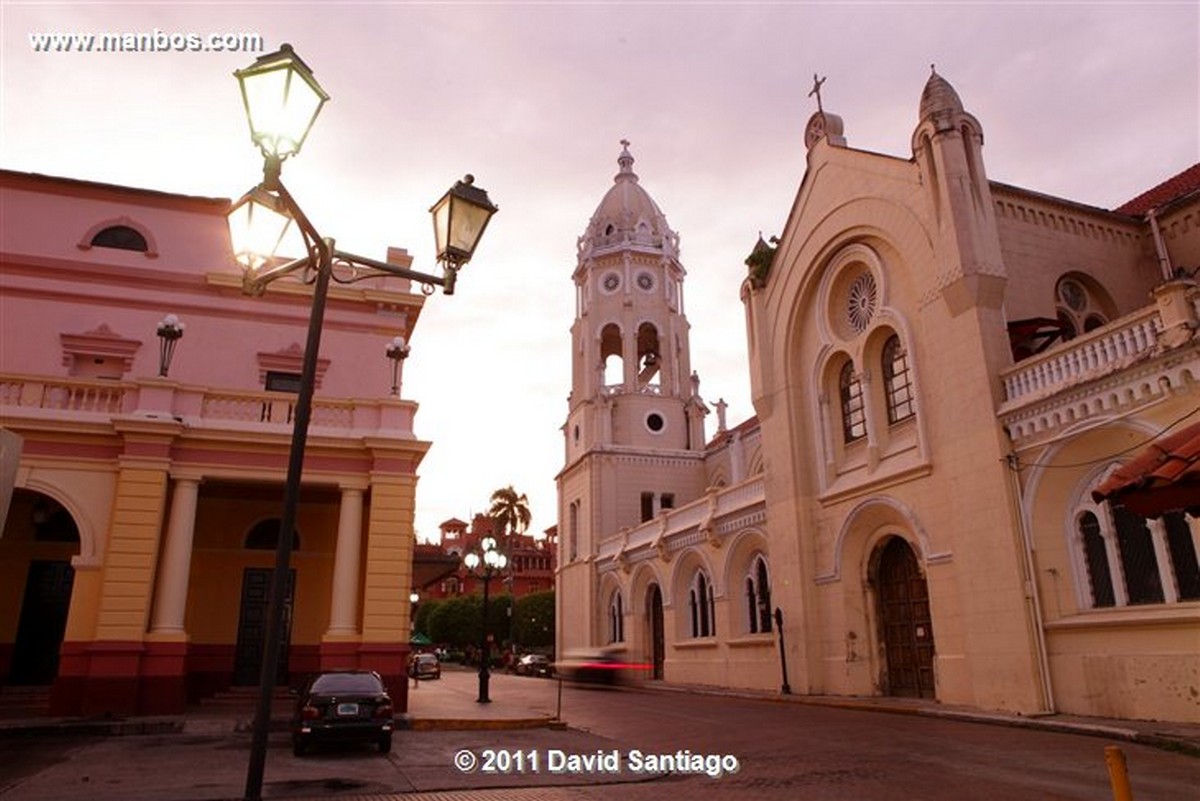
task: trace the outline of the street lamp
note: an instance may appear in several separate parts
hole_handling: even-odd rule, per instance
[[[436,284],[452,294],[458,270],[470,259],[490,216],[497,211],[484,190],[474,187],[470,175],[448,192],[433,208],[438,245],[437,260],[444,267],[442,276],[433,276],[337,250],[332,239],[322,237],[281,182],[282,161],[298,153],[328,96],[290,45],[284,44],[279,51],[260,57],[248,68],[236,71],[253,140],[264,156],[264,180],[232,206],[228,215],[233,253],[244,269],[243,290],[248,294],[262,294],[269,283],[292,274],[314,287],[291,442],[280,532],[294,531],[325,305],[330,279],[346,284],[369,278],[394,276],[419,282],[428,295]],[[283,535],[278,538],[260,680],[260,691],[245,790],[246,801],[260,801],[275,678],[281,645],[286,588],[293,538]],[[274,255],[293,221],[300,230],[307,253],[303,257],[282,263]]]
[[[495,538],[487,536],[480,541],[478,551],[470,551],[463,558],[464,565],[471,575],[483,580],[482,621],[480,643],[480,651],[479,686],[477,703],[489,703],[490,699],[488,694],[490,675],[488,664],[490,660],[487,630],[490,581],[494,575],[504,570],[508,562],[507,556],[500,552]]]
[[[175,349],[179,339],[183,336],[185,326],[175,314],[168,314],[158,324],[156,333],[160,341],[159,366],[159,377],[167,377]]]
[[[407,343],[405,337],[397,335],[388,345],[385,350],[385,355],[392,363],[392,380],[391,395],[399,398],[399,371],[400,363],[409,356],[410,348]]]

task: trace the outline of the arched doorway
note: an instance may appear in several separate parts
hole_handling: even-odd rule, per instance
[[[12,575],[11,588],[0,601],[0,612],[9,609],[5,616],[17,623],[11,634],[11,650],[6,670],[0,670],[0,677],[15,685],[49,685],[57,676],[60,650],[66,626],[74,578],[71,558],[80,553],[80,539],[77,524],[69,512],[54,499],[40,493],[24,490],[15,490],[0,545],[0,561],[5,562],[4,573]]]
[[[933,666],[934,640],[927,583],[912,549],[904,539],[894,536],[884,542],[877,553],[875,577],[887,675],[887,694],[895,696],[934,698],[936,689]]]
[[[665,644],[663,603],[662,594],[658,585],[654,584],[648,589],[647,606],[648,625],[647,629],[650,640],[650,651],[652,663],[651,679],[660,680],[664,678]]]

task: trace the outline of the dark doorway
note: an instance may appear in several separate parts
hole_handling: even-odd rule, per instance
[[[57,675],[60,648],[66,627],[75,572],[68,561],[44,561],[34,560],[29,565],[15,643],[10,678],[11,684],[40,685],[52,683]]]
[[[233,681],[235,686],[259,686],[262,660],[264,655],[273,569],[263,568],[245,568],[243,579]],[[284,612],[284,621],[275,683],[286,685],[289,679],[288,660],[295,581],[295,572],[293,568],[289,573]]]
[[[885,543],[879,556],[877,580],[887,673],[887,693],[896,696],[935,698],[935,687],[933,666],[934,642],[927,583],[921,572],[915,555],[909,545],[900,537],[892,537]]]
[[[662,595],[658,585],[653,585],[649,592],[648,605],[649,631],[651,642],[652,664],[652,679],[661,680],[664,676],[665,648],[664,620]]]

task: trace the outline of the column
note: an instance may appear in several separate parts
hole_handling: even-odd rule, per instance
[[[176,479],[162,557],[155,589],[153,616],[150,630],[152,634],[185,634],[184,624],[198,495],[199,481],[195,479]]]
[[[363,490],[355,488],[343,488],[341,499],[333,578],[332,594],[330,604],[330,625],[326,635],[357,635],[358,598],[360,594],[359,573],[362,533]]]

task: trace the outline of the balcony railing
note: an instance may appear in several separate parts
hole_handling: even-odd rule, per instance
[[[1039,398],[1086,379],[1099,376],[1121,368],[1154,349],[1161,326],[1157,307],[1150,306],[1099,329],[1056,346],[1043,353],[1025,359],[1001,373],[1006,403]]]
[[[712,495],[706,494],[692,502],[674,509],[664,510],[660,515],[629,530],[627,534],[610,537],[600,544],[598,556],[602,559],[611,559],[623,552],[629,552],[655,543],[661,537],[667,541],[694,533],[707,521],[718,526],[721,520],[758,504],[764,500],[764,486],[763,475],[759,474],[735,486],[721,489],[715,493],[715,507],[712,503]]]
[[[192,428],[287,432],[292,424],[296,397],[290,393],[233,390],[182,386],[158,380],[119,381],[20,375],[0,375],[0,416],[10,421],[23,417],[50,420],[103,423],[117,416],[173,418]],[[411,437],[415,403],[392,398],[374,399],[319,398],[314,398],[311,423],[314,432],[337,436],[377,435]]]

